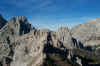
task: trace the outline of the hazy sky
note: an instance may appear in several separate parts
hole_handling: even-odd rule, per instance
[[[56,29],[58,25],[62,26],[66,26],[71,27],[77,24],[84,23],[82,22],[86,22],[90,19],[93,19],[97,17],[100,17],[100,0],[1,0],[0,3],[0,13],[7,19],[8,19],[14,16],[26,16],[31,24],[34,24],[32,25],[40,28],[47,28]]]

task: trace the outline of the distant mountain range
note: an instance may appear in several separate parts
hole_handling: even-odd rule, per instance
[[[100,20],[98,17],[96,20],[90,21],[86,23],[80,24],[72,28],[71,30],[66,27],[62,27],[55,31],[52,31],[48,29],[37,29],[30,24],[25,16],[20,16],[14,17],[7,21],[0,15],[0,66],[99,66],[100,64],[100,55],[99,51],[100,43]]]

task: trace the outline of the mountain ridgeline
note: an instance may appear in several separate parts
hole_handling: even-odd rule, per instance
[[[7,21],[0,15],[0,66],[99,66],[100,64],[100,48],[99,50],[100,44],[100,19],[98,18],[92,21],[90,21],[86,23],[80,24],[76,26],[71,29],[69,29],[66,27],[62,27],[55,31],[53,31],[46,29],[37,29],[30,24],[25,16],[20,16],[14,17]]]

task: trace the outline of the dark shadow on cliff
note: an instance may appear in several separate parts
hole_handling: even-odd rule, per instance
[[[0,66],[10,66],[10,65],[13,60],[14,50],[11,44],[11,42],[9,36],[8,36],[6,40],[7,40],[7,44],[9,45],[10,51],[8,55],[9,56],[4,57],[2,61],[0,62]]]
[[[52,54],[58,54],[64,57],[67,57],[68,51],[69,50],[65,48],[61,42],[59,43],[61,43],[61,47],[65,49],[63,50],[59,49],[61,48],[57,48],[53,46],[52,47],[51,41],[52,43],[51,32],[49,32],[47,38],[47,44],[45,44],[44,49],[44,51],[43,52],[47,54],[49,53]]]
[[[51,45],[52,41],[51,35],[52,34],[48,33],[47,42],[44,47],[44,51],[42,51],[46,54],[46,58],[43,64],[43,65],[40,66],[80,66],[76,64],[72,65],[68,58],[67,57],[69,53],[69,50],[65,48],[61,42],[60,41],[61,46],[63,49],[63,50],[60,48],[59,48],[52,46],[52,43]]]
[[[93,49],[92,51],[92,46],[86,46],[86,47],[83,45],[85,44],[75,38],[72,37],[72,41],[75,48],[85,49],[83,50],[91,51],[92,53]]]
[[[84,48],[83,43],[82,43],[75,38],[72,37],[72,41],[74,45],[76,48],[80,48],[83,49]]]
[[[56,53],[54,54],[59,54],[65,57],[66,57],[68,53],[66,48],[65,52],[64,50],[60,50],[59,48],[56,48],[52,46],[47,44],[45,47],[44,52],[45,53],[49,54],[48,53],[52,54]]]

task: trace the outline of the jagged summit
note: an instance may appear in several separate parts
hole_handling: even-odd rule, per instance
[[[24,22],[28,20],[27,19],[25,16],[18,16],[17,15],[16,20],[19,20],[20,22],[20,20]]]
[[[14,17],[9,20],[8,23],[11,27],[16,29],[17,33],[18,31],[20,35],[25,34],[29,32],[34,29],[36,29],[30,24],[29,23],[26,17],[24,16],[16,16],[18,17]]]
[[[24,16],[15,16],[17,17],[13,17],[8,21],[11,22],[9,21],[20,22],[27,22],[28,21],[26,17]]]

